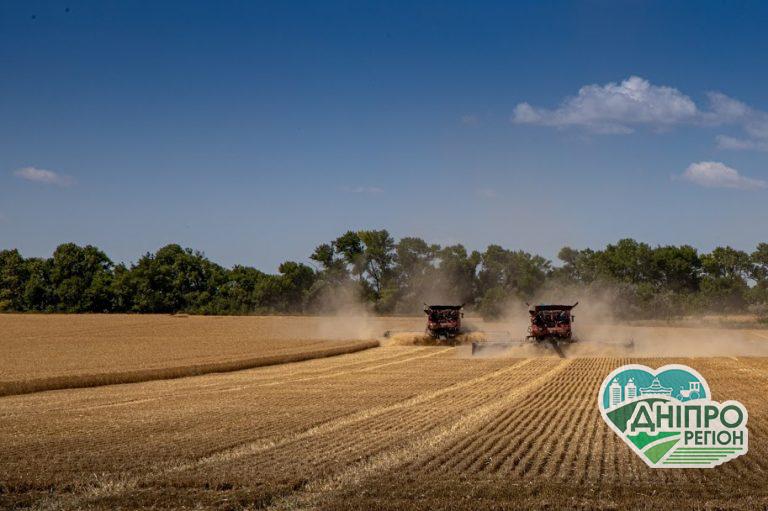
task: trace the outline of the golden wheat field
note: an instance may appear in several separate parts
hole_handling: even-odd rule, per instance
[[[250,368],[168,379],[160,373],[147,381],[106,385],[84,379],[82,387],[45,391],[25,388],[0,398],[0,507],[26,509],[458,509],[766,509],[768,505],[768,384],[767,331],[623,327],[620,334],[638,340],[635,353],[600,353],[585,337],[606,335],[602,327],[583,328],[584,347],[563,359],[545,351],[512,351],[504,356],[474,358],[465,347],[415,346],[383,339],[381,346],[348,353]],[[314,353],[327,347],[362,346],[388,329],[419,329],[421,318],[332,319],[312,318],[224,318],[152,316],[0,316],[3,381],[67,376],[75,387],[78,375],[162,369],[287,354]],[[634,361],[653,367],[675,362],[691,365],[707,377],[716,400],[738,399],[749,409],[750,453],[714,469],[651,470],[612,433],[601,418],[595,400],[602,379],[617,366]],[[705,346],[705,357],[697,356],[696,338]]]
[[[218,317],[151,315],[111,315],[107,318],[99,315],[10,315],[0,315],[0,344],[4,355],[0,360],[0,395],[15,394],[24,392],[152,380],[247,368],[340,354],[369,348],[376,344],[370,340],[377,323],[356,321],[341,323],[321,318],[293,317],[288,321],[278,317]]]

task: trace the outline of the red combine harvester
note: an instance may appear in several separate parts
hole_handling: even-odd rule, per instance
[[[560,343],[570,343],[574,342],[572,335],[572,323],[576,320],[571,311],[578,305],[578,302],[572,305],[538,305],[532,306],[529,310],[531,324],[528,329],[529,335],[525,338],[534,340],[538,342],[547,341],[555,344]]]
[[[462,309],[464,305],[425,305],[424,311],[427,316],[427,322],[426,333],[434,339],[447,340],[451,340],[461,333],[461,319],[463,315]]]
[[[498,351],[516,346],[520,346],[531,341],[535,344],[541,346],[551,346],[559,356],[565,358],[560,344],[570,344],[576,342],[572,332],[572,325],[575,318],[571,312],[573,308],[577,306],[578,302],[572,305],[556,305],[552,304],[529,306],[530,324],[527,335],[524,341],[517,340],[495,341],[477,341],[472,343],[472,354],[474,355],[486,352]]]
[[[498,353],[516,346],[522,346],[530,344],[544,348],[552,348],[560,357],[565,358],[564,346],[577,342],[572,329],[575,318],[571,311],[579,304],[577,302],[572,305],[544,304],[532,306],[528,303],[529,308],[530,324],[528,328],[528,334],[524,340],[484,341],[476,341],[472,343],[472,355],[478,355]],[[633,350],[636,342],[631,338],[623,340],[615,339],[600,339],[590,338],[589,342],[594,346],[600,346],[610,350],[618,349],[624,352]]]

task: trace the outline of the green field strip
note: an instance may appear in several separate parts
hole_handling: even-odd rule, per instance
[[[712,463],[709,461],[700,461],[702,462],[695,461],[697,462],[691,461],[666,461],[662,463],[665,465],[706,465]]]
[[[711,463],[719,460],[722,458],[690,458],[692,459],[686,458],[670,458],[665,460],[664,459],[664,463],[685,463],[706,464]]]
[[[694,457],[700,456],[703,457],[721,457],[730,455],[732,453],[707,453],[709,454],[701,453],[672,453],[671,456]]]
[[[673,458],[723,458],[730,455],[726,454],[672,454],[668,457]]]
[[[742,449],[687,449],[683,451],[681,452],[737,452],[741,450]],[[683,449],[678,449],[676,450],[680,451]]]
[[[708,452],[684,452],[674,451],[672,455],[694,455],[715,456],[719,456],[733,454],[735,453],[730,452],[716,452],[712,451]]]
[[[672,440],[651,444],[651,447],[646,448],[643,453],[651,462],[656,463],[671,449],[672,449],[679,440],[677,438]]]
[[[694,447],[696,448],[688,447],[680,447],[675,451],[737,451],[742,448],[727,448],[705,447]]]
[[[673,454],[668,457],[673,458],[723,458],[729,455],[727,454]]]
[[[661,432],[656,435],[652,435],[642,432],[635,435],[629,435],[627,438],[635,444],[638,448],[643,449],[649,445],[649,444],[673,437],[679,436],[680,432]]]
[[[675,453],[680,454],[715,454],[713,455],[722,454],[720,455],[734,454],[738,452],[736,451],[681,451],[675,451]]]
[[[676,457],[674,458],[670,457],[667,461],[716,461],[720,459],[722,459],[718,457],[712,458],[701,458],[703,457],[695,458]]]

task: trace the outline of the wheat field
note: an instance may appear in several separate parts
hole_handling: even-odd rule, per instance
[[[737,353],[705,357],[585,355],[562,359],[546,352],[490,358],[471,358],[463,347],[410,346],[384,342],[382,346],[334,356],[189,377],[43,391],[0,397],[0,508],[45,509],[503,509],[764,509],[768,504],[768,403],[768,358]],[[0,342],[14,348],[15,357],[42,358],[40,363],[27,362],[29,376],[78,375],[74,348],[58,362],[57,343],[92,341],[103,346],[84,355],[81,371],[134,369],[136,364],[155,364],[151,368],[201,362],[207,356],[255,358],[284,348],[317,350],[314,341],[348,343],[353,339],[342,334],[336,341],[318,318],[218,318],[37,316],[9,321],[51,322],[48,340],[17,325],[15,332],[27,334],[35,351],[24,353],[24,343],[4,333]],[[675,362],[691,365],[706,376],[717,400],[738,399],[749,409],[750,453],[715,469],[654,470],[647,467],[602,421],[595,402],[600,383],[613,368],[634,361],[653,367]],[[151,337],[179,339],[173,348],[158,348],[167,358],[142,351],[132,360],[107,355],[113,344],[135,335],[142,320],[156,323],[136,344],[152,347]],[[408,317],[365,320],[365,328],[341,322],[364,342],[377,330],[418,327],[419,321]],[[700,336],[763,346],[765,330],[701,331]],[[242,335],[215,353],[215,341],[206,348],[205,338],[228,330]],[[25,376],[24,369],[4,358],[4,375]],[[675,342],[675,328],[658,330],[663,346]],[[683,330],[686,339],[697,333]]]
[[[37,391],[172,378],[291,362],[352,352],[378,345],[361,322],[343,324],[329,319],[306,317],[281,318],[277,317],[219,317],[152,315],[74,315],[0,314],[0,344],[4,355],[0,360],[0,396]]]

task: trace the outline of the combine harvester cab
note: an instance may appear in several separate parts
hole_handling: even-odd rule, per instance
[[[427,316],[426,334],[434,339],[448,341],[450,344],[461,332],[461,320],[463,316],[462,309],[464,305],[425,305],[424,311]]]

